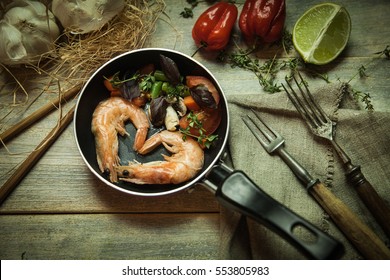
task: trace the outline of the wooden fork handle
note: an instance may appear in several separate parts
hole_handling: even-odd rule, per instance
[[[360,166],[353,166],[347,171],[346,176],[350,183],[352,183],[356,190],[360,198],[372,214],[384,231],[386,235],[390,238],[390,207],[386,203],[379,195],[370,183],[364,176],[361,171]]]
[[[354,214],[351,209],[338,198],[322,183],[320,181],[309,189],[311,194],[322,207],[329,215],[338,227],[364,258],[377,260],[382,259],[390,260],[390,251],[375,233]]]
[[[354,165],[351,160],[348,156],[336,142],[337,141],[332,140],[331,142],[335,150],[342,160],[344,165],[345,173],[347,179],[355,188],[360,198],[366,206],[378,223],[381,226],[388,238],[390,238],[390,207],[378,194],[363,174],[359,165]]]

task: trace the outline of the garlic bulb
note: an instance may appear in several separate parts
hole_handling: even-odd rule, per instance
[[[53,0],[52,7],[53,14],[58,18],[64,28],[69,30],[74,33],[78,33],[82,34],[98,30],[111,19],[124,9],[124,0]]]
[[[3,17],[0,21],[0,62],[8,65],[12,65],[37,62],[42,54],[46,53],[54,48],[53,42],[56,40],[60,33],[53,14],[48,9],[45,5],[38,1],[20,0],[16,0],[7,6]]]

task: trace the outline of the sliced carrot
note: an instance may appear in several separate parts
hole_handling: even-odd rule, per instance
[[[197,111],[201,109],[200,107],[195,101],[192,96],[189,95],[189,96],[184,97],[183,99],[185,106],[186,104],[187,109],[193,111]]]
[[[131,100],[131,104],[132,103],[137,106],[140,107],[146,106],[145,105],[147,101],[147,99],[145,97],[141,96],[137,97],[136,97]]]
[[[122,96],[122,95],[119,89],[115,89],[111,91],[110,92],[110,96],[113,97],[117,97],[118,95],[118,97]]]
[[[113,77],[109,77],[109,78],[104,79],[104,84],[107,89],[111,92],[111,91],[118,90],[116,87],[115,88],[111,82]]]

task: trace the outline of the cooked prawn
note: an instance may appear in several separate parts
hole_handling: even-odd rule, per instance
[[[132,183],[141,184],[178,184],[186,181],[194,177],[203,166],[204,162],[204,151],[196,141],[189,137],[185,140],[183,140],[183,136],[179,131],[173,132],[165,130],[154,135],[147,140],[144,145],[139,151],[140,154],[147,154],[157,147],[162,144],[172,155],[162,155],[165,161],[155,161],[144,163],[131,163],[127,166],[117,166],[115,167],[121,180],[127,181]]]
[[[110,180],[113,182],[117,182],[117,174],[114,169],[114,166],[119,165],[118,146],[118,133],[123,136],[125,135],[129,135],[125,129],[125,122],[130,120],[137,129],[133,148],[136,152],[142,147],[146,139],[149,126],[149,122],[145,112],[140,108],[134,105],[129,101],[120,97],[112,97],[104,101],[100,102],[93,113],[91,130],[95,137],[96,151],[98,164],[101,171],[109,175]]]

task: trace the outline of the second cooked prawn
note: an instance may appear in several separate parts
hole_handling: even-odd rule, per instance
[[[137,130],[133,148],[136,152],[142,147],[146,139],[149,127],[149,122],[144,110],[134,105],[129,101],[120,97],[112,97],[104,101],[100,102],[93,113],[91,129],[95,137],[96,151],[99,168],[103,173],[109,174],[110,181],[117,182],[117,175],[113,167],[119,165],[118,146],[118,133],[123,136],[128,134],[125,128],[125,122],[129,120],[131,121]]]
[[[140,154],[147,154],[162,144],[172,155],[162,155],[165,161],[155,161],[144,163],[130,163],[126,166],[116,166],[116,169],[121,180],[138,184],[178,184],[186,181],[194,177],[201,169],[204,163],[204,151],[196,141],[190,137],[183,141],[183,136],[179,131],[173,132],[165,130],[154,135],[146,141],[144,145],[139,151]]]

